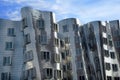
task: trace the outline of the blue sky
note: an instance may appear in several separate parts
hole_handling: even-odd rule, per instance
[[[56,20],[58,21],[65,18],[70,18],[72,17],[77,18],[79,19],[81,23],[86,23],[92,21],[99,20],[104,21],[109,20],[107,21],[112,20],[120,19],[120,0],[0,0],[0,18],[2,18],[14,20],[19,20],[21,19],[20,10],[22,7],[26,6],[30,6],[34,8],[35,9],[42,10],[46,10],[54,12],[56,16]]]

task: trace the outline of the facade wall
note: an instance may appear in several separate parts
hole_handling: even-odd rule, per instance
[[[7,75],[7,77],[11,77],[12,79],[13,80],[20,80],[22,72],[23,60],[23,35],[21,30],[22,24],[20,21],[12,21],[8,20],[0,19],[0,44],[1,42],[0,51],[0,57],[1,61],[0,62],[0,79],[3,80],[1,79],[5,80],[2,77],[2,76]],[[11,31],[11,29],[12,29],[14,30]],[[9,30],[10,29],[10,32]]]

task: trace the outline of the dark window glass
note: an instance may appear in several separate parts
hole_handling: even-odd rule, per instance
[[[13,43],[11,42],[6,42],[6,50],[13,50]]]
[[[67,25],[64,25],[63,28],[63,32],[68,32],[69,30]]]
[[[112,77],[111,76],[107,76],[107,80],[112,80]]]
[[[110,52],[111,58],[114,59],[115,59],[115,53],[114,52]]]
[[[8,36],[15,36],[15,33],[14,28],[8,28]]]
[[[11,64],[11,57],[3,57],[3,65],[6,66],[10,66]]]
[[[45,51],[43,51],[41,52],[43,60],[47,60],[46,61],[50,60],[50,53]]]
[[[104,55],[107,57],[109,57],[109,51],[108,50],[104,50]]]
[[[109,43],[107,41],[107,38],[103,38],[103,43],[105,44]]]
[[[41,19],[37,21],[39,22],[38,23],[39,29],[44,29],[45,23],[44,25],[44,21],[45,20]]]
[[[112,64],[112,67],[113,71],[118,71],[118,67],[117,64]]]
[[[106,70],[110,70],[111,69],[110,64],[111,63],[106,63]]]
[[[25,44],[29,44],[31,42],[30,38],[30,34],[27,34],[23,37],[25,37]]]

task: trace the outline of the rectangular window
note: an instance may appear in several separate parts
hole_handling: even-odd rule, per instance
[[[29,44],[31,42],[30,38],[30,34],[27,34],[23,37],[25,37],[25,44]]]
[[[108,42],[107,43],[107,38],[103,38],[103,44],[107,44]]]
[[[8,28],[8,36],[15,36],[15,33],[14,28]]]
[[[54,23],[53,27],[54,29],[54,31],[58,32],[59,30],[58,25]]]
[[[59,39],[55,38],[54,41],[55,45],[58,46],[59,46]]]
[[[111,63],[106,63],[105,62],[106,70],[110,70],[111,69],[110,64]]]
[[[114,59],[115,59],[115,53],[114,52],[110,52],[111,58]]]
[[[32,79],[36,77],[36,71],[35,67],[29,69],[25,71],[24,72],[24,79],[28,79],[28,77]]]
[[[85,80],[85,77],[83,76],[79,76],[79,80]]]
[[[117,64],[112,64],[112,67],[113,71],[118,71],[118,67]]]
[[[120,77],[114,77],[114,80],[120,80]]]
[[[45,78],[49,79],[52,78],[53,74],[53,72],[52,68],[45,68],[44,70],[45,74]]]
[[[5,73],[1,73],[1,80],[11,80],[11,76],[10,72],[3,72]]]
[[[72,66],[71,62],[68,62],[67,64],[67,68],[68,70],[72,70]]]
[[[55,62],[58,62],[59,64],[60,60],[60,55],[59,54],[55,54]]]
[[[6,66],[10,66],[11,64],[11,57],[10,56],[8,57],[3,57],[3,65]]]
[[[107,57],[109,57],[109,51],[108,50],[104,50],[104,55]]]
[[[63,32],[68,32],[69,30],[68,26],[66,25],[64,25],[63,28]]]
[[[66,55],[63,51],[61,54],[62,59],[65,59],[66,57]]]
[[[22,22],[23,22],[23,28],[26,28],[27,26],[27,18],[24,18]]]
[[[38,23],[39,29],[44,29],[45,23],[44,25],[44,21],[45,20],[41,19],[37,21],[39,22]]]
[[[55,74],[54,73],[55,77],[57,80],[59,78],[60,79],[62,75],[61,74],[61,70],[55,70],[55,73],[54,71]]]
[[[111,46],[112,48],[113,45],[111,40],[109,40],[109,46]]]
[[[65,44],[64,41],[60,40],[60,44],[61,48],[63,48]]]
[[[32,60],[33,60],[33,51],[31,50],[27,52],[26,52],[24,56],[25,58],[25,62]]]
[[[107,76],[107,80],[112,80],[112,77],[111,76]]]
[[[6,50],[13,50],[13,42],[6,42]]]
[[[43,60],[47,60],[46,61],[50,60],[50,53],[45,51],[41,51],[42,56]]]
[[[70,54],[70,50],[68,48],[66,51],[65,49],[66,56],[69,56]]]
[[[63,65],[63,72],[66,72],[67,70],[67,66],[65,65]]]

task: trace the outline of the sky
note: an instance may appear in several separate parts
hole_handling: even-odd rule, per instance
[[[21,16],[20,11],[22,7],[29,6],[35,9],[41,10],[44,11],[51,11],[55,13],[56,17],[56,21],[59,21],[66,18],[78,18],[81,23],[85,23],[97,20],[106,21],[106,20],[108,21],[113,20],[120,19],[120,0],[0,0],[0,18],[13,20],[18,21],[16,20],[21,20]]]

